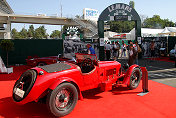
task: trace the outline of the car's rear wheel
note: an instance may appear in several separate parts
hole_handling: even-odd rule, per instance
[[[130,84],[127,86],[131,89],[136,89],[138,86],[140,82],[142,74],[140,68],[135,68],[132,72],[130,78]]]
[[[13,89],[13,99],[17,102],[21,101],[22,100],[28,95],[34,84],[37,76],[37,74],[35,70],[26,70],[28,71],[24,72],[21,76],[16,82]]]
[[[77,102],[78,98],[78,93],[76,88],[73,84],[69,83],[65,83],[61,84],[57,87],[51,92],[50,93],[49,95],[48,93],[47,100],[47,105],[49,109],[52,114],[58,117],[61,117],[66,115],[70,113],[74,108]]]

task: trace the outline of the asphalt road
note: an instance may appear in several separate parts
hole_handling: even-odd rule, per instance
[[[139,65],[147,68],[148,72],[148,79],[151,80],[161,83],[174,87],[176,87],[176,68],[174,67],[174,63],[161,61],[152,60],[144,59],[139,59]],[[119,59],[118,61],[122,64],[127,62],[127,59],[125,58],[123,59]]]

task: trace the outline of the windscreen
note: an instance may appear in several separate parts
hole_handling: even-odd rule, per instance
[[[78,62],[79,62],[86,59],[90,59],[94,62],[98,62],[97,56],[94,54],[85,54],[75,53],[76,59]]]

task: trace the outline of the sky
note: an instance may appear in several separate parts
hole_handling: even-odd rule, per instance
[[[41,14],[45,14],[49,16],[58,14],[59,17],[61,14],[61,5],[62,7],[62,11],[63,17],[72,17],[72,18],[77,15],[82,15],[83,13],[83,9],[85,8],[89,8],[96,9],[101,13],[104,9],[113,4],[117,3],[121,3],[130,4],[128,3],[132,0],[6,0],[9,4],[13,10],[15,14],[34,15]],[[154,15],[159,15],[163,19],[168,19],[174,22],[176,22],[176,12],[175,14],[176,8],[176,0],[134,0],[135,4],[135,9],[138,13],[140,15],[144,15],[147,17],[151,17]],[[60,26],[50,25],[45,25],[46,30],[47,28],[47,33],[49,33],[49,34],[54,30],[60,30]],[[29,26],[28,24],[12,24],[12,28],[16,28],[19,32],[24,26],[27,30]],[[41,25],[34,25],[35,29]]]

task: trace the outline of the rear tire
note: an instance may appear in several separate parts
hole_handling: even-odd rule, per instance
[[[22,100],[28,95],[34,84],[37,77],[37,74],[35,70],[28,70],[22,74],[20,78],[16,81],[13,89],[13,99],[17,102],[21,101]],[[25,91],[25,93],[22,99],[21,97],[20,97],[15,94],[15,92],[17,88],[21,89],[21,90]]]
[[[74,108],[77,102],[78,98],[78,94],[77,89],[73,84],[69,83],[63,83],[56,87],[53,91],[48,94],[47,99],[47,104],[48,108],[52,114],[58,117],[61,117],[66,115],[70,113]]]
[[[138,86],[140,82],[142,75],[140,68],[138,68],[138,67],[134,69],[131,74],[130,79],[130,84],[127,86],[131,89],[136,89]]]

